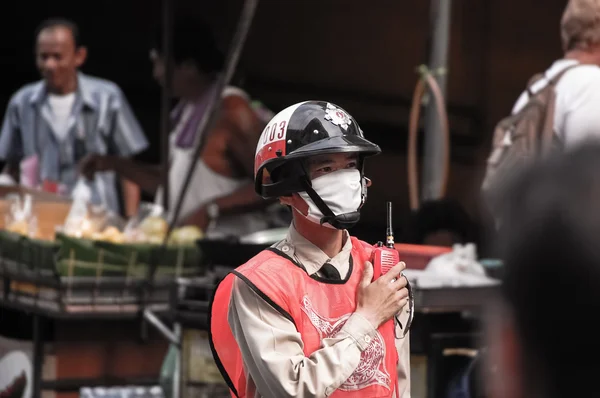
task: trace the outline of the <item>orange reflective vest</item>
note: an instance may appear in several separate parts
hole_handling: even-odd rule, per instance
[[[353,245],[348,280],[333,281],[314,276],[309,276],[300,264],[276,249],[267,249],[227,275],[217,287],[210,311],[210,337],[213,356],[234,397],[246,397],[247,378],[241,354],[228,322],[228,310],[234,278],[239,277],[285,317],[294,323],[304,342],[304,355],[309,356],[321,347],[322,339],[336,334],[356,308],[356,294],[362,275],[365,261],[370,259],[372,246],[351,237]],[[353,374],[330,396],[360,398],[392,397],[397,385],[397,371],[398,355],[395,347],[394,324],[391,320],[379,327],[375,337],[361,355],[361,360]]]

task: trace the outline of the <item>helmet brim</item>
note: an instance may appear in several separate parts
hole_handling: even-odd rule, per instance
[[[319,140],[295,150],[286,156],[287,159],[293,159],[304,158],[317,155],[336,153],[346,153],[353,152],[358,153],[362,156],[372,156],[381,153],[380,147],[362,137],[355,135],[340,135]]]

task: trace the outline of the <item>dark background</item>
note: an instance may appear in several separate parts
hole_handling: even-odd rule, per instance
[[[427,1],[410,2],[393,0],[261,0],[242,59],[247,91],[276,111],[303,99],[324,99],[337,103],[358,119],[366,135],[382,147],[385,152],[368,163],[367,172],[374,181],[359,229],[367,238],[384,237],[385,200],[394,201],[396,230],[400,230],[409,212],[406,178],[406,130],[411,97],[417,78],[414,68],[427,60],[429,37],[429,5]],[[452,131],[452,167],[448,196],[460,202],[474,218],[479,218],[478,191],[493,125],[508,112],[529,76],[547,67],[560,53],[559,20],[566,2],[557,0],[453,0],[447,101]],[[79,25],[90,54],[83,72],[116,81],[124,91],[151,142],[150,149],[140,157],[151,162],[159,161],[159,89],[152,79],[148,51],[153,29],[161,19],[161,0],[107,0],[92,2],[66,0],[47,2],[38,1],[18,1],[5,6],[5,23],[0,26],[4,44],[0,57],[0,106],[4,108],[11,94],[22,85],[38,78],[33,55],[34,29],[45,18],[59,16],[74,19]],[[178,14],[194,15],[212,25],[219,42],[225,49],[233,32],[242,4],[241,0],[171,0]]]

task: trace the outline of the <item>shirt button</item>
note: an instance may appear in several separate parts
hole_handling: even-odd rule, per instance
[[[290,249],[290,247],[286,245],[285,245],[280,249],[284,252],[288,252]]]
[[[364,340],[366,344],[370,344],[371,340],[371,337],[367,335],[367,336],[364,337]]]

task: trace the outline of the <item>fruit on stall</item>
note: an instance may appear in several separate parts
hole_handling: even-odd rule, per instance
[[[168,225],[166,220],[159,216],[151,216],[144,219],[140,224],[138,229],[142,232],[145,238],[144,240],[151,243],[161,243],[164,239],[168,229]]]
[[[169,244],[176,245],[185,245],[194,244],[197,240],[201,239],[205,236],[199,227],[193,226],[183,226],[173,230],[169,237]]]

